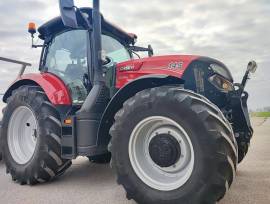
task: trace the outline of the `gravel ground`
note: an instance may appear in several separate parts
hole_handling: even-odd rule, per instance
[[[84,158],[79,158],[74,162],[72,167],[59,179],[51,183],[34,186],[21,186],[13,182],[9,176],[5,174],[5,168],[3,163],[0,163],[0,203],[24,204],[41,203],[60,203],[71,204],[75,203],[100,204],[135,204],[135,202],[126,200],[124,191],[120,186],[116,185],[115,179],[113,173],[107,165],[97,165],[91,164]],[[270,129],[270,120],[265,120],[261,118],[254,118],[253,122],[255,129],[255,134],[252,142],[250,151],[243,163],[239,165],[236,180],[230,190],[225,197],[219,204],[270,204],[270,139],[269,135]]]

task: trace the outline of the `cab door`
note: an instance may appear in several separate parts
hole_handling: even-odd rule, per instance
[[[85,30],[70,30],[57,35],[49,42],[45,55],[44,67],[46,71],[55,75],[62,79],[67,86],[70,92],[73,104],[74,105],[78,105],[82,104],[85,100],[87,96],[88,92],[88,83],[86,83],[89,78],[88,65],[89,67],[88,56],[88,44],[89,46],[88,37],[89,33]]]

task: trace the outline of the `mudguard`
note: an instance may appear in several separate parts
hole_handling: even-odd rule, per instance
[[[56,76],[50,73],[36,73],[34,74],[27,74],[23,75],[17,79],[15,81],[8,89],[4,95],[3,100],[6,104],[8,98],[11,96],[12,92],[13,91],[21,86],[28,85],[40,86],[44,91],[52,104],[55,105],[70,105],[72,104],[70,95],[68,90],[66,86],[62,80]]]

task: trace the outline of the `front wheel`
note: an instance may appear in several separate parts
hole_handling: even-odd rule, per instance
[[[231,127],[219,109],[203,97],[192,92],[180,88],[164,87],[159,87],[140,92],[125,102],[123,107],[115,116],[115,122],[110,131],[112,138],[109,148],[112,154],[112,165],[115,169],[117,174],[119,184],[123,185],[127,193],[127,198],[136,200],[139,203],[171,204],[172,203],[215,203],[223,197],[232,183],[235,175],[237,160],[237,147]]]

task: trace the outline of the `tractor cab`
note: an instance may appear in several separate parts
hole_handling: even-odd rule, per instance
[[[91,44],[92,44],[91,40],[92,30],[86,29],[83,25],[84,21],[80,18],[78,18],[78,28],[74,29],[64,26],[61,17],[57,17],[42,25],[38,30],[40,39],[44,40],[43,53],[41,57],[40,71],[52,73],[62,79],[69,89],[72,98],[73,104],[82,104],[85,100],[89,91],[91,90],[92,86],[91,81],[93,76],[91,72],[91,56]],[[117,27],[111,24],[102,17],[102,34],[101,38],[102,42],[102,49],[103,53],[109,61],[103,62],[110,68],[113,64],[131,60],[133,57],[129,46],[134,45],[137,37],[133,34],[129,34]],[[84,8],[81,10],[88,19],[92,23],[92,8]]]

